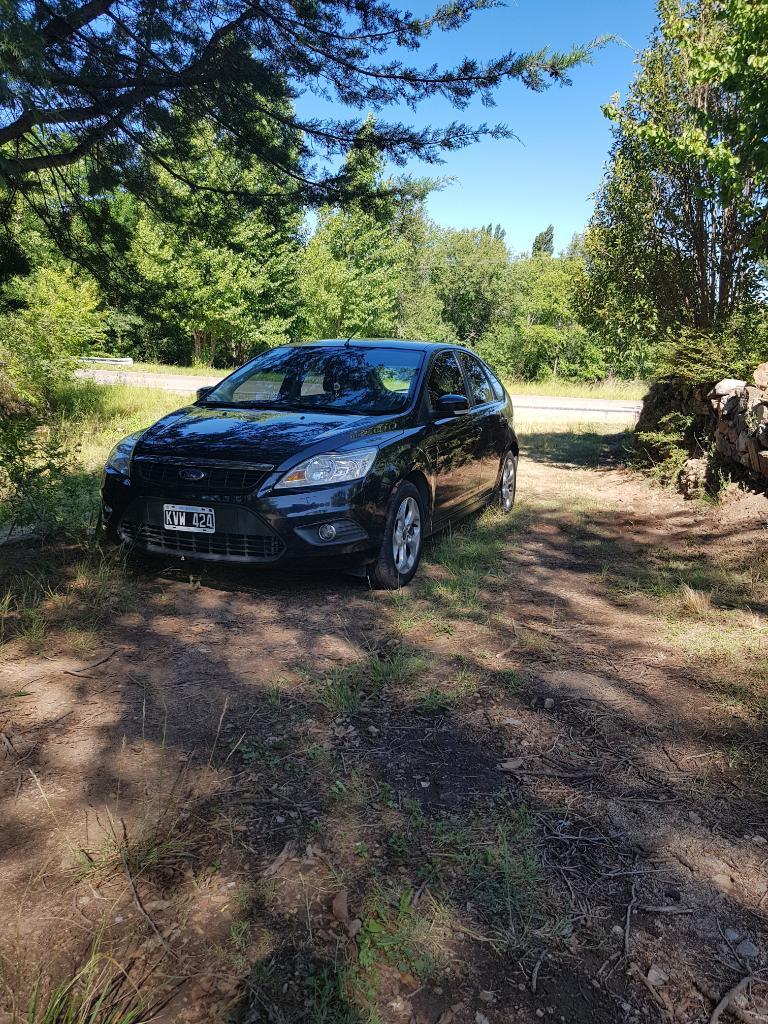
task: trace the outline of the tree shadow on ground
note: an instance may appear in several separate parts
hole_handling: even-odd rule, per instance
[[[133,957],[160,959],[155,977],[183,985],[165,1018],[195,1020],[234,1009],[237,1020],[355,1022],[374,1008],[384,1021],[469,1021],[536,1020],[536,1010],[581,1023],[664,1016],[666,998],[691,1020],[708,1020],[713,1000],[756,963],[735,951],[742,936],[768,949],[759,848],[742,837],[766,832],[766,780],[733,762],[734,748],[751,753],[753,767],[768,755],[761,718],[731,719],[702,706],[724,683],[720,664],[679,644],[669,624],[689,623],[676,604],[681,585],[723,590],[717,557],[685,555],[686,514],[668,508],[661,537],[658,511],[575,510],[549,496],[507,521],[489,515],[434,543],[420,581],[407,593],[380,595],[357,583],[202,569],[187,577],[115,565],[116,577],[134,600],[96,620],[98,646],[87,659],[54,648],[49,664],[25,657],[14,661],[14,685],[46,694],[47,704],[15,719],[0,806],[10,893],[26,906],[23,929],[3,941],[8,979],[22,989],[47,940],[51,919],[77,922],[75,943],[48,942],[53,964],[62,971],[97,933]],[[710,633],[737,630],[715,608],[692,621]],[[653,992],[641,979],[653,963],[662,964],[670,980]],[[759,642],[748,658],[727,663],[730,674],[759,664]],[[129,875],[147,914],[140,914],[128,884]]]

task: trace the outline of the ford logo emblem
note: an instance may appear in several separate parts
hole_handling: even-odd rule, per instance
[[[203,480],[208,475],[204,471],[197,469],[181,469],[178,474],[182,480],[190,482],[197,482]]]

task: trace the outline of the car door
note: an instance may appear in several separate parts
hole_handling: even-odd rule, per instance
[[[478,438],[475,456],[480,467],[481,487],[482,491],[489,491],[496,485],[501,459],[506,441],[502,420],[503,403],[496,396],[487,372],[481,361],[470,353],[462,352],[460,358],[466,377],[471,403],[470,416],[475,419]]]
[[[426,447],[435,475],[434,517],[436,521],[449,517],[454,511],[477,495],[482,487],[481,468],[476,458],[480,437],[480,422],[469,412],[457,415],[442,416],[435,412],[437,400],[443,395],[452,394],[464,395],[471,404],[462,370],[454,352],[444,351],[436,355],[428,372],[425,396],[431,421]]]

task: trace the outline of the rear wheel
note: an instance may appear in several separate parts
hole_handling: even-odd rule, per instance
[[[422,498],[417,488],[405,480],[396,487],[390,500],[382,545],[377,559],[371,569],[371,579],[376,586],[386,589],[395,589],[407,585],[416,573],[422,552],[425,522],[425,515]]]
[[[505,513],[510,513],[514,505],[516,493],[516,482],[518,457],[510,450],[505,456],[502,464],[500,484],[497,494],[497,501],[499,509]]]

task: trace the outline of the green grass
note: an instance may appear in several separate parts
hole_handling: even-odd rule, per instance
[[[59,439],[66,453],[64,470],[50,475],[43,473],[36,482],[35,508],[41,512],[37,517],[50,532],[63,532],[80,540],[95,523],[98,507],[98,493],[101,471],[112,446],[126,436],[147,427],[164,415],[184,405],[192,396],[173,394],[157,389],[135,388],[128,385],[105,386],[89,381],[78,380],[58,390],[55,400],[55,412],[49,428],[51,435]],[[0,489],[0,525],[10,519],[12,506]]]
[[[403,686],[416,677],[424,667],[424,660],[406,652],[396,651],[383,658],[374,653],[363,662],[334,668],[320,679],[317,695],[321,703],[334,714],[352,713],[358,711],[386,688]]]
[[[112,370],[129,373],[145,373],[175,375],[204,376],[219,376],[223,378],[233,371],[236,367],[216,368],[206,365],[181,366],[147,362],[135,362],[131,366],[104,364],[87,364],[89,368]]]
[[[641,400],[647,392],[648,386],[646,382],[638,380],[629,380],[609,379],[593,383],[564,381],[556,379],[541,381],[527,381],[507,378],[504,383],[510,394],[520,394],[556,397],[590,398],[612,400]]]

